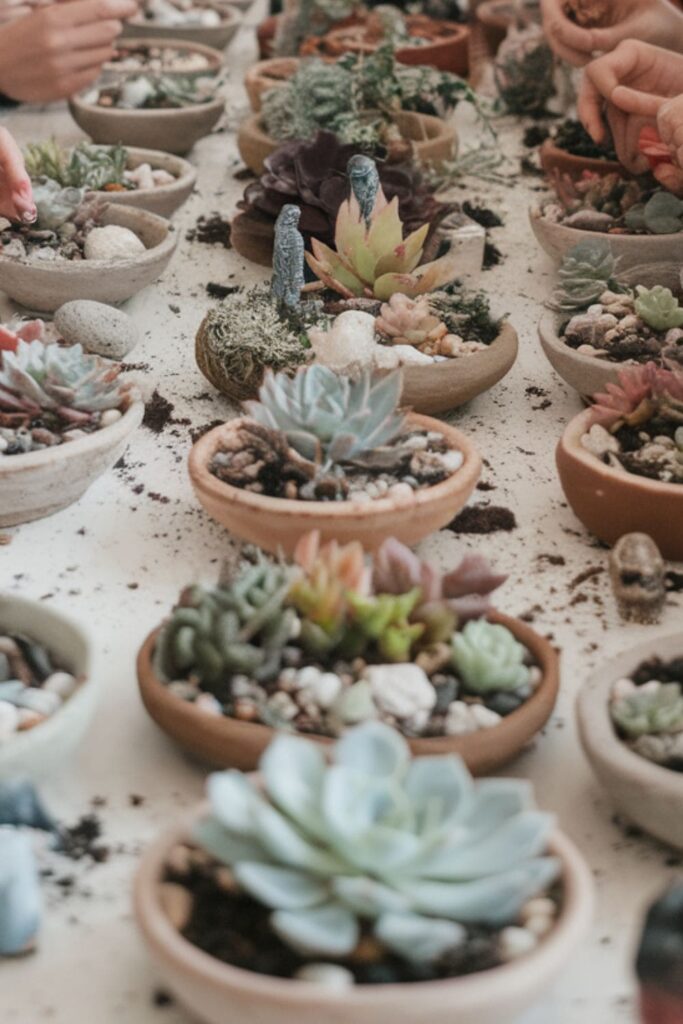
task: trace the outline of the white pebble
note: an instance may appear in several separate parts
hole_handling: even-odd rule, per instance
[[[299,710],[296,704],[286,692],[275,692],[269,699],[267,703],[268,708],[287,721],[294,719],[298,714]]]
[[[313,686],[318,680],[322,673],[316,666],[305,666],[296,673],[297,688],[307,688]]]
[[[482,704],[473,704],[469,706],[470,714],[476,724],[480,728],[489,728],[497,725],[501,720],[502,716],[491,709]]]
[[[538,938],[541,938],[551,930],[554,924],[554,919],[546,915],[537,914],[528,918],[525,922],[525,928]]]
[[[222,715],[222,706],[218,700],[210,693],[201,693],[194,702],[195,707],[210,715],[217,716]]]
[[[100,425],[104,428],[112,425],[122,418],[122,412],[117,409],[110,409],[103,412],[100,418]]]
[[[368,503],[373,500],[370,495],[364,491],[352,491],[348,496],[348,500],[353,502],[363,504]]]
[[[196,685],[190,682],[181,680],[177,680],[168,684],[167,689],[175,696],[183,700],[194,700],[198,693],[198,689]]]
[[[464,459],[462,452],[453,449],[441,455],[441,461],[445,470],[450,473],[454,473],[462,466]]]
[[[350,971],[340,965],[323,963],[308,963],[299,969],[294,976],[298,980],[323,986],[334,991],[340,991],[345,990],[354,985],[354,976]]]
[[[329,672],[319,674],[318,678],[308,687],[311,699],[319,708],[326,709],[330,708],[334,703],[341,692],[343,684],[340,678],[334,673]]]
[[[415,500],[415,495],[413,489],[410,485],[404,482],[397,482],[389,488],[388,495],[398,503],[398,504],[411,503]]]
[[[0,701],[0,743],[8,738],[16,732],[19,722],[19,717],[18,710],[14,705],[5,701]]]
[[[623,678],[616,681],[613,685],[611,691],[611,698],[614,700],[620,700],[631,696],[637,688],[633,680],[629,678]]]
[[[503,929],[499,936],[499,943],[500,953],[503,960],[512,960],[528,953],[537,945],[537,940],[536,936],[525,928],[510,926]]]
[[[44,715],[48,717],[55,713],[62,705],[62,699],[59,694],[35,687],[27,687],[23,693],[17,698],[17,706],[24,707]]]
[[[54,673],[47,678],[43,684],[42,690],[57,694],[63,701],[72,695],[77,686],[77,680],[69,673],[61,671]]]
[[[188,924],[191,915],[193,903],[193,897],[189,890],[183,886],[176,883],[164,882],[159,885],[159,899],[162,909],[173,926],[180,931]]]
[[[455,736],[468,734],[477,731],[478,727],[476,722],[470,712],[470,706],[462,701],[454,701],[448,706],[445,724],[445,730],[446,734]]]
[[[522,922],[525,923],[527,918],[539,915],[554,918],[557,913],[557,905],[550,897],[535,897],[527,902],[522,908],[521,913]]]
[[[424,670],[414,663],[399,663],[390,665],[376,665],[368,666],[364,669],[363,676],[370,684],[373,699],[380,710],[401,719],[411,718],[423,710],[430,711],[436,702],[436,692]]]
[[[94,228],[87,235],[84,244],[84,254],[86,260],[106,261],[129,260],[146,251],[145,245],[137,235],[129,229],[118,225],[113,224]]]

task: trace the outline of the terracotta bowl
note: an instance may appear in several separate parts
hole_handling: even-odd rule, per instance
[[[683,633],[679,630],[676,634],[664,637],[653,637],[604,664],[587,681],[580,692],[577,704],[577,716],[582,746],[600,783],[605,787],[617,808],[632,822],[650,834],[678,848],[683,850],[683,774],[656,764],[634,752],[618,737],[611,720],[608,706],[611,687],[618,679],[629,676],[642,661],[656,656],[666,660],[683,655]]]
[[[207,66],[204,70],[186,72],[167,70],[163,74],[168,77],[180,76],[194,78],[218,74],[223,65],[223,52],[212,47],[179,39],[175,40],[159,37],[146,37],[142,39],[129,39],[128,43],[124,40],[119,40],[116,47],[119,52],[125,52],[140,43],[153,47],[166,48],[191,54],[198,54],[206,58]],[[118,80],[124,77],[144,73],[144,69],[127,71],[123,69],[119,61],[109,61],[104,64],[102,70],[102,80],[107,81]]]
[[[464,77],[469,73],[469,54],[470,30],[468,26],[453,22],[438,22],[447,29],[440,38],[422,45],[408,45],[397,48],[395,52],[398,63],[414,66],[428,66]],[[317,48],[319,55],[326,55],[337,57],[347,52],[366,54],[375,52],[380,44],[364,37],[362,24],[331,29],[321,40]]]
[[[164,26],[139,16],[125,22],[122,34],[122,39],[155,39],[178,40],[185,42],[198,43],[220,51],[224,50],[232,40],[240,27],[242,20],[238,7],[225,4],[221,8],[222,19],[221,24],[214,26]]]
[[[612,546],[622,535],[631,532],[646,532],[659,547],[664,557],[675,561],[683,560],[683,486],[651,480],[637,475],[609,468],[581,446],[580,438],[587,431],[590,410],[585,410],[570,421],[557,447],[556,458],[561,484],[571,508],[587,529],[602,541]]]
[[[166,219],[150,212],[125,205],[109,204],[101,218],[101,225],[114,224],[130,228],[145,244],[146,252],[127,260],[94,260],[42,262],[3,256],[0,251],[0,286],[10,298],[31,310],[53,312],[66,302],[77,299],[88,299],[116,305],[130,298],[159,278],[168,264],[176,247],[178,238]]]
[[[539,211],[532,208],[530,212],[530,221],[532,229],[539,243],[544,250],[556,263],[560,263],[566,251],[582,241],[607,237],[614,253],[620,260],[620,269],[624,270],[633,266],[649,263],[676,261],[683,264],[683,231],[674,234],[656,235],[612,234],[607,235],[597,232],[582,230],[551,222],[541,217]]]
[[[143,854],[134,885],[134,914],[152,959],[165,985],[190,1012],[206,1024],[320,1024],[321,1020],[331,1024],[373,1024],[390,1018],[400,1024],[455,1024],[497,1024],[512,1020],[538,999],[562,972],[572,952],[584,938],[593,914],[593,883],[591,873],[575,846],[559,830],[552,835],[549,848],[562,862],[563,903],[556,926],[532,952],[505,965],[458,979],[407,984],[361,985],[339,993],[314,984],[260,975],[224,964],[188,942],[171,923],[160,905],[159,890],[170,848],[190,837],[193,822],[207,810],[204,806],[167,832]]]
[[[28,600],[9,593],[0,593],[0,633],[10,632],[24,634],[46,645],[57,663],[77,677],[83,677],[83,682],[55,714],[34,728],[16,734],[0,744],[0,780],[22,777],[41,778],[60,768],[82,739],[95,710],[99,689],[98,681],[92,675],[93,668],[92,649],[88,635],[80,624],[41,601]]]
[[[129,110],[101,107],[77,95],[69,98],[69,109],[73,118],[82,130],[96,143],[115,144],[120,142],[127,146],[153,149],[180,155],[186,154],[198,140],[210,133],[222,115],[224,108],[224,98],[219,96],[206,103],[186,108],[154,110],[149,109]]]
[[[83,438],[38,451],[3,457],[0,461],[0,527],[8,527],[48,516],[76,502],[93,482],[119,459],[143,417],[144,407],[143,402],[135,402],[117,422]]]
[[[126,190],[121,192],[99,191],[94,194],[112,203],[143,209],[164,217],[170,217],[189,197],[195,185],[197,174],[196,168],[186,160],[174,155],[153,150],[130,148],[128,152],[127,168],[132,170],[143,163],[149,163],[153,170],[164,170],[176,177],[174,182],[151,189]]]
[[[412,141],[414,157],[416,161],[437,167],[455,156],[457,151],[457,134],[454,124],[430,115],[398,110],[393,118],[404,138]],[[264,162],[281,143],[268,135],[261,125],[259,115],[254,114],[241,123],[237,136],[237,143],[241,158],[249,169],[259,176],[264,171]]]
[[[488,48],[494,55],[506,37],[509,28],[513,22],[515,16],[514,12],[515,4],[512,0],[485,0],[476,6],[476,19],[482,27],[484,36]],[[536,0],[528,0],[524,6],[529,10],[533,21],[540,21],[540,6]]]
[[[247,71],[244,79],[244,83],[252,110],[256,112],[260,111],[262,106],[262,98],[264,94],[274,88],[282,87],[296,72],[300,64],[299,58],[285,57],[283,58],[273,58],[256,62]]]
[[[447,412],[461,406],[492,387],[509,372],[516,359],[518,348],[517,333],[511,325],[505,322],[499,335],[485,350],[429,366],[408,366],[404,368],[401,404],[417,412],[429,415]],[[198,330],[195,343],[195,358],[201,371],[210,383],[235,403],[256,397],[257,387],[246,387],[226,374],[220,362],[213,358],[211,346],[207,343],[204,319]]]
[[[481,458],[469,439],[454,427],[424,416],[408,414],[409,426],[442,433],[451,446],[463,452],[465,462],[455,474],[438,484],[415,492],[404,502],[388,497],[377,499],[369,503],[302,501],[268,497],[239,489],[220,481],[210,473],[208,467],[226,429],[226,424],[214,428],[193,445],[189,459],[189,474],[198,499],[209,515],[237,537],[256,544],[267,551],[291,554],[300,535],[311,530],[319,529],[323,541],[335,538],[344,543],[358,539],[367,551],[374,551],[387,536],[392,536],[411,546],[448,523],[466,503],[480,475]]]
[[[556,171],[563,175],[567,175],[573,180],[580,179],[585,172],[589,172],[604,175],[615,173],[625,176],[630,176],[626,170],[620,162],[601,158],[592,158],[575,155],[555,145],[551,139],[546,139],[540,147],[539,154],[541,165],[546,175],[550,176]]]

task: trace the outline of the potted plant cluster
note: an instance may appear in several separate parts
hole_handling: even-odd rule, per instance
[[[683,374],[679,368],[671,370],[649,363],[620,371],[618,385],[608,383],[606,392],[594,396],[594,404],[570,422],[557,448],[557,463],[562,486],[571,507],[587,528],[601,540],[611,544],[624,534],[637,531],[649,534],[667,558],[683,558],[682,482],[683,478]]]
[[[565,119],[551,126],[549,136],[541,145],[539,153],[542,168],[549,177],[556,172],[574,179],[581,179],[585,171],[602,175],[612,173],[624,175],[625,171],[618,159],[611,143],[597,145],[592,139],[581,123],[573,119]]]
[[[558,685],[557,656],[549,644],[521,622],[489,609],[489,594],[503,582],[480,555],[466,555],[452,571],[443,575],[396,540],[385,540],[373,559],[366,559],[358,541],[342,546],[333,541],[321,546],[319,534],[311,532],[298,542],[292,566],[261,560],[238,567],[215,588],[187,587],[169,619],[148,638],[139,655],[138,675],[143,702],[156,722],[185,748],[213,765],[253,769],[275,729],[309,734],[325,741],[366,720],[380,720],[400,730],[416,754],[459,753],[474,773],[490,772],[513,757],[545,723],[554,705]]]
[[[190,163],[179,157],[151,150],[129,149],[121,145],[105,146],[82,142],[71,148],[62,147],[53,139],[48,142],[30,144],[27,148],[25,158],[27,170],[33,180],[48,178],[64,188],[84,189],[109,202],[120,202],[169,217],[189,197],[196,180],[196,170]]]
[[[27,321],[15,332],[3,327],[0,345],[0,482],[3,498],[0,510],[0,526],[8,526],[49,515],[77,500],[94,479],[116,462],[143,416],[143,405],[135,384],[120,378],[120,365],[84,352],[80,345],[67,346],[45,338],[45,328],[41,321]]]
[[[140,13],[125,22],[123,38],[161,38],[203,44],[221,51],[229,45],[240,27],[241,16],[236,3],[214,3],[198,0],[188,3],[177,0],[143,0]]]
[[[551,312],[546,313],[539,326],[539,333],[545,353],[561,377],[582,395],[591,395],[603,389],[609,383],[617,383],[619,371],[625,367],[652,362],[662,366],[683,361],[683,310],[679,304],[681,292],[680,268],[674,263],[653,264],[621,271],[607,239],[597,238],[583,241],[566,253],[558,273],[559,284],[555,294]]]
[[[412,761],[406,743],[386,725],[371,722],[349,732],[333,749],[331,763],[307,740],[281,736],[263,754],[259,777],[227,772],[209,778],[209,802],[145,853],[136,881],[135,912],[150,952],[172,992],[208,1024],[233,1024],[250,1014],[272,1024],[285,1013],[311,1024],[323,1015],[349,1013],[364,1024],[393,1011],[410,1024],[428,1016],[439,1024],[456,1018],[464,1024],[490,1024],[524,1009],[548,984],[582,934],[590,911],[592,887],[588,870],[568,840],[555,830],[552,817],[535,810],[527,784],[504,779],[473,783],[461,761],[451,757]]]
[[[224,98],[217,94],[217,82],[211,77],[152,76],[141,75],[134,77],[125,77],[113,83],[105,82],[84,93],[70,98],[69,109],[78,126],[97,143],[113,145],[120,143],[132,147],[149,148],[182,155],[215,127],[224,110]]]
[[[119,39],[112,56],[103,66],[103,78],[117,78],[123,75],[140,76],[194,76],[201,77],[218,73],[223,66],[223,55],[220,51],[208,46],[183,40],[171,40],[160,38],[151,38],[143,40]]]

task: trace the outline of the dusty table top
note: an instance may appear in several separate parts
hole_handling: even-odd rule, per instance
[[[200,213],[230,213],[245,184],[232,176],[240,165],[230,130],[201,141],[190,156],[199,168],[198,191],[174,220],[181,246],[160,284],[137,296],[127,307],[142,328],[143,340],[130,356],[168,403],[159,433],[142,427],[133,438],[122,466],[100,478],[77,504],[55,516],[10,530],[10,543],[0,547],[0,585],[4,589],[48,602],[86,621],[95,641],[101,700],[95,720],[80,753],[41,789],[58,819],[70,823],[91,810],[97,815],[110,856],[103,862],[53,860],[54,875],[45,880],[46,912],[37,954],[2,966],[0,1016],[4,1024],[70,1024],[91,1019],[99,1024],[185,1024],[190,1018],[177,1006],[155,1004],[156,980],[132,921],[130,891],[137,855],[147,842],[202,795],[204,773],[175,750],[144,713],[136,688],[135,655],[147,632],[159,622],[188,581],[212,581],[230,542],[194,500],[185,467],[194,431],[235,412],[200,375],[193,358],[194,332],[211,302],[204,289],[208,281],[231,285],[261,280],[262,272],[225,248],[184,240]],[[540,805],[552,810],[591,863],[597,883],[598,907],[593,931],[545,1001],[525,1017],[522,1024],[616,1024],[635,1020],[631,966],[634,943],[644,908],[679,868],[680,857],[618,824],[579,747],[573,713],[576,691],[597,662],[643,639],[681,629],[681,597],[672,596],[659,627],[622,626],[617,616],[606,574],[606,553],[582,528],[565,503],[554,467],[554,447],[565,422],[580,409],[579,399],[557,378],[540,350],[536,328],[552,279],[552,267],[532,237],[526,209],[537,193],[538,179],[522,176],[506,187],[471,180],[461,198],[478,199],[501,213],[506,224],[491,233],[505,260],[481,276],[498,312],[507,312],[520,337],[520,357],[507,379],[451,418],[473,438],[485,458],[484,485],[472,500],[512,510],[517,528],[480,537],[441,531],[419,547],[443,567],[455,564],[461,549],[481,550],[510,577],[497,602],[512,615],[529,614],[537,630],[550,636],[562,650],[562,685],[556,713],[538,740],[509,770],[534,781]],[[54,135],[66,141],[80,137],[65,107],[14,111],[5,122],[23,143]],[[253,31],[245,30],[231,47],[228,124],[233,127],[247,108],[240,85],[242,69],[255,55]],[[522,153],[517,130],[505,129],[502,142],[514,156]]]

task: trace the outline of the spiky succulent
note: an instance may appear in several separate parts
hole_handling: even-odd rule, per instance
[[[85,353],[81,345],[63,346],[47,344],[40,340],[26,341],[19,339],[15,351],[3,351],[0,362],[0,409],[37,415],[42,410],[53,412],[65,420],[76,422],[88,420],[94,413],[125,407],[132,394],[131,385],[117,380],[121,367],[96,355]]]
[[[683,309],[670,289],[659,285],[649,289],[639,285],[636,289],[635,310],[642,320],[656,331],[667,331],[672,328],[683,326]]]
[[[26,148],[25,158],[26,168],[31,178],[35,179],[44,176],[56,182],[64,188],[86,188],[92,190],[100,190],[109,185],[116,185],[126,187],[124,178],[128,155],[126,148],[120,144],[116,145],[97,145],[84,141],[70,149],[59,145],[54,138],[46,142],[30,144]]]
[[[407,744],[397,733],[380,723],[367,723],[349,731],[334,747],[330,764],[319,746],[298,738],[278,736],[261,759],[259,781],[235,771],[212,775],[208,785],[211,813],[195,827],[195,839],[206,851],[230,867],[240,888],[271,910],[270,927],[281,940],[305,956],[342,957],[353,952],[361,935],[361,920],[369,921],[381,946],[409,960],[431,962],[465,941],[467,924],[498,927],[515,922],[523,903],[546,890],[558,876],[559,863],[547,853],[553,818],[534,809],[529,784],[505,779],[474,783],[460,758],[449,756],[411,760]]]
[[[610,713],[613,720],[626,735],[634,738],[644,735],[678,732],[683,730],[683,698],[680,685],[675,682],[653,686],[649,684],[639,687],[632,693],[610,703]]]
[[[621,289],[614,276],[619,262],[614,256],[609,242],[604,239],[588,239],[571,248],[564,256],[558,274],[559,283],[554,296],[554,304],[558,309],[567,311],[584,309],[596,302],[604,291],[608,290],[617,292]]]
[[[591,411],[591,424],[599,424],[614,432],[624,424],[635,427],[646,423],[655,416],[670,422],[683,424],[683,371],[663,369],[652,361],[642,365],[621,370],[618,376],[619,384],[607,383],[605,392],[595,394]]]
[[[402,384],[401,375],[398,371],[376,379],[367,371],[356,381],[337,375],[326,367],[316,364],[301,369],[292,377],[267,371],[259,392],[259,400],[243,403],[247,415],[263,427],[284,434],[291,446],[305,459],[319,463],[333,463],[353,460],[395,439],[403,429],[405,419],[397,410]]]
[[[469,691],[477,693],[484,693],[509,690],[517,690],[529,683],[530,675],[529,668],[524,663],[526,648],[516,640],[511,631],[505,626],[481,619],[467,623],[453,638],[453,664]]]
[[[312,60],[304,62],[293,76],[283,86],[270,90],[263,98],[262,121],[267,133],[278,141],[292,139],[310,139],[319,128],[337,132],[337,119],[352,107],[352,77],[350,72],[341,65]]]
[[[429,225],[425,224],[404,239],[396,197],[388,203],[380,187],[368,226],[354,195],[340,206],[335,227],[335,251],[315,238],[311,241],[313,253],[306,253],[307,262],[317,277],[329,287],[346,298],[366,296],[384,300],[399,292],[412,298],[434,290],[452,281],[458,272],[453,254],[447,254],[434,261],[420,265]]]

